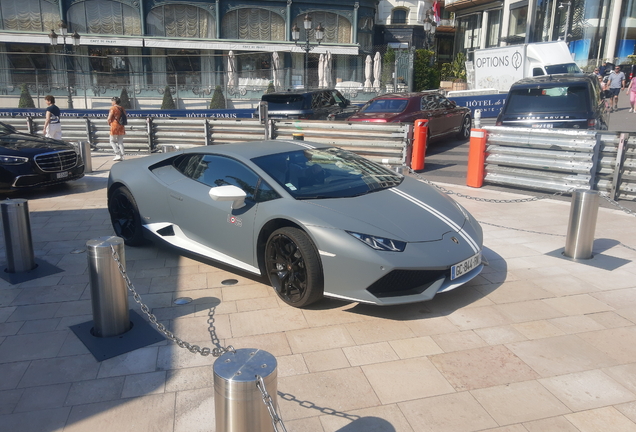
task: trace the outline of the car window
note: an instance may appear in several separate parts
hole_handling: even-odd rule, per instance
[[[439,107],[439,99],[438,101],[439,96],[437,95],[430,95],[426,96],[426,104],[424,107],[424,109],[432,110],[440,108]]]
[[[356,196],[396,186],[402,182],[403,176],[353,153],[337,148],[304,149],[252,158],[253,162],[271,176],[271,178],[285,188],[290,195],[297,199],[339,198]]]
[[[268,102],[268,110],[299,110],[304,109],[304,103],[305,99],[304,95],[300,94],[272,94],[270,95],[263,95],[261,100]]]
[[[364,107],[359,112],[374,113],[401,113],[406,107],[408,103],[408,99],[379,99],[371,101]]]
[[[238,187],[246,193],[246,199],[256,201],[264,201],[278,197],[275,191],[253,171],[240,162],[227,157],[216,155],[207,155],[195,154],[193,155],[188,155],[177,162],[175,168],[181,172],[186,176],[206,185],[210,187],[214,187],[228,185],[233,185]]]
[[[334,91],[332,94],[332,97],[337,104],[341,104],[345,103],[345,99],[338,91]]]
[[[582,83],[569,86],[556,86],[533,88],[511,89],[505,109],[507,114],[518,114],[559,112],[558,111],[570,112],[577,109],[585,111],[589,108],[589,101],[587,86]]]
[[[546,66],[545,67],[547,74],[564,74],[581,73],[580,68],[574,63],[563,64]]]

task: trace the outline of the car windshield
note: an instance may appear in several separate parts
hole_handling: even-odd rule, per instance
[[[566,64],[562,64],[545,66],[546,71],[548,75],[555,74],[564,74],[581,73],[581,69],[574,63],[568,63]]]
[[[262,95],[262,101],[268,102],[268,110],[297,110],[304,109],[304,102],[306,98],[302,95],[298,94],[273,94],[269,95]]]
[[[360,112],[371,113],[400,113],[404,111],[408,103],[408,99],[378,99],[370,102],[360,110]]]
[[[267,173],[296,199],[314,199],[352,197],[366,194],[399,185],[403,181],[403,176],[394,172],[383,166],[352,153],[338,148],[323,148],[321,149],[306,149],[264,156],[252,159],[255,164]]]
[[[540,113],[570,112],[577,111],[586,111],[590,105],[586,86],[580,84],[569,86],[552,86],[515,89],[511,90],[506,104],[505,113],[511,115],[522,114],[524,115]]]
[[[0,123],[0,135],[3,135],[15,133],[17,131],[12,126],[2,123]]]

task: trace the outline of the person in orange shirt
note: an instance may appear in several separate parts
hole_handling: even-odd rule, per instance
[[[114,161],[124,160],[124,150],[123,140],[125,133],[125,129],[124,125],[120,124],[120,119],[125,113],[124,108],[120,106],[120,97],[113,97],[111,100],[111,105],[107,121],[110,127],[110,143],[115,153]]]

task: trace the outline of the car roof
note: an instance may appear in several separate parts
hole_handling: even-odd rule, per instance
[[[526,88],[544,84],[552,84],[556,85],[563,84],[567,84],[586,83],[599,80],[593,74],[578,73],[576,74],[564,74],[546,75],[524,78],[514,83],[511,88]]]
[[[374,97],[372,100],[389,99],[404,99],[418,97],[422,97],[428,95],[436,94],[441,95],[440,90],[430,90],[432,91],[413,92],[389,93]]]
[[[311,91],[303,90],[292,90],[279,92],[275,92],[269,93],[262,96],[283,95],[305,95],[323,92],[328,91],[335,91],[335,89],[321,89],[319,90],[309,90]]]

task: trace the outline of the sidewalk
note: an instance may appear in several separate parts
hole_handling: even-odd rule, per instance
[[[578,431],[585,432],[636,431],[636,218],[615,209],[599,209],[593,259],[577,262],[562,257],[570,209],[569,202],[550,200],[501,204],[454,197],[482,223],[488,267],[472,282],[426,303],[382,308],[327,299],[303,311],[284,305],[269,287],[250,277],[178,255],[174,250],[161,247],[125,248],[129,278],[153,312],[178,338],[212,348],[217,338],[220,345],[267,350],[278,359],[278,404],[288,432],[459,432],[482,431],[513,432]],[[92,319],[86,241],[113,234],[106,206],[105,185],[113,155],[98,153],[93,156],[93,174],[52,192],[27,195],[36,257],[62,269],[61,273],[17,285],[0,280],[0,432],[65,432],[214,431],[213,356],[202,357],[165,341],[98,363],[68,327]],[[519,194],[444,184],[448,189],[477,198],[507,200],[525,197]],[[179,297],[190,297],[195,301],[179,307],[172,302]],[[226,279],[238,279],[237,286],[222,285]],[[139,312],[132,298],[129,306]]]

